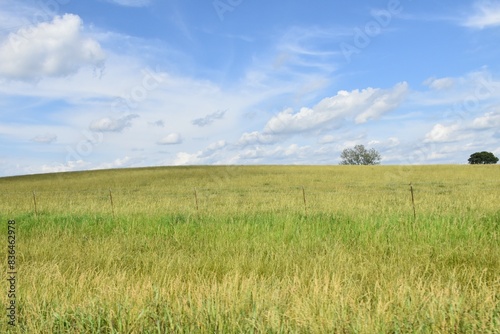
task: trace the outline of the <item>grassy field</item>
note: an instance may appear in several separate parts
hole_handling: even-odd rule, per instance
[[[500,166],[243,166],[147,168],[0,178],[0,215],[5,253],[1,268],[7,279],[7,221],[16,219],[17,326],[14,331],[7,323],[7,280],[3,279],[0,303],[4,311],[0,321],[0,333],[379,333],[500,333]],[[414,191],[415,220],[409,183]]]

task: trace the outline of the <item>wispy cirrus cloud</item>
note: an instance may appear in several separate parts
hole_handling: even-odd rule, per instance
[[[157,127],[165,127],[165,122],[162,120],[155,120],[157,121],[149,122],[150,125]]]
[[[453,78],[446,77],[444,78],[439,78],[431,77],[424,81],[424,85],[426,85],[430,88],[434,90],[442,90],[450,88],[454,85],[455,81]]]
[[[151,4],[151,0],[106,0],[107,2],[114,3],[114,4],[129,7],[143,7],[148,6]]]
[[[467,27],[472,28],[482,29],[492,27],[500,26],[500,2],[496,1],[477,1],[474,6],[474,10],[472,14],[466,17],[462,24]]]
[[[47,134],[39,135],[38,135],[32,138],[32,141],[39,143],[49,144],[54,142],[57,141],[57,136],[56,134],[48,133]]]
[[[286,68],[296,70],[302,69],[313,70],[319,70],[323,73],[326,71],[334,71],[336,66],[333,60],[340,56],[341,52],[334,46],[332,46],[332,40],[336,40],[347,35],[347,31],[344,31],[338,27],[329,29],[316,27],[302,27],[296,26],[289,29],[280,39],[277,46],[278,56],[274,63],[275,69]]]
[[[222,119],[227,111],[228,110],[220,110],[201,118],[199,118],[192,121],[192,124],[197,126],[202,127],[212,124],[214,121]]]

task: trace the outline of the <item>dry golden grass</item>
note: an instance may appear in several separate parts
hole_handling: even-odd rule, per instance
[[[500,169],[496,166],[387,166],[365,167],[339,166],[268,166],[234,167],[219,166],[102,171],[0,179],[0,219],[16,219],[18,228],[18,333],[214,333],[266,332],[287,333],[498,333],[500,326]],[[417,218],[414,222],[409,189],[410,181],[414,187]],[[36,192],[38,216],[34,215],[32,190]],[[0,333],[10,330],[5,319],[0,322]],[[307,217],[304,208],[302,185],[307,198]],[[111,187],[115,217],[111,211],[109,193]],[[2,292],[0,302],[7,304],[6,294]],[[194,194],[195,187],[198,199],[197,211]]]

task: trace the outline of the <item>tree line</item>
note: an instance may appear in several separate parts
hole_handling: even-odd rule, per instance
[[[341,160],[340,165],[376,165],[380,164],[381,156],[379,152],[373,148],[367,149],[362,145],[355,145],[354,148],[347,148],[343,150],[340,156]],[[500,160],[493,153],[485,151],[480,152],[472,153],[468,161],[469,164],[495,164]]]

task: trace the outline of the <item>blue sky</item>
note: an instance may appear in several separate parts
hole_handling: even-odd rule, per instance
[[[417,164],[466,163],[471,153],[485,150],[500,155],[500,1],[415,1],[409,0],[345,1],[177,0],[60,0],[14,1],[0,0],[0,176],[65,171],[128,167],[206,164],[338,164],[341,151],[360,143],[381,152],[383,164]]]

